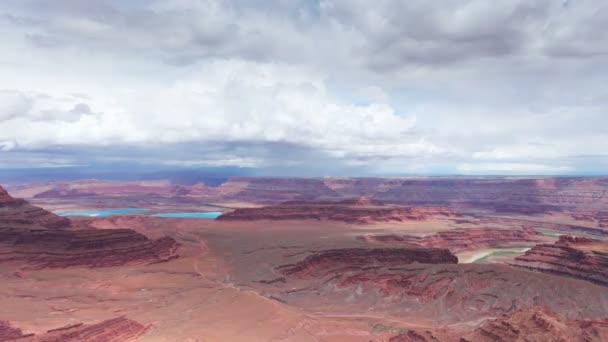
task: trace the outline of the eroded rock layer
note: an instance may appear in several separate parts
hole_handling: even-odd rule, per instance
[[[13,327],[9,324],[9,322],[4,321],[0,321],[0,342],[7,341],[15,340],[21,338],[25,336],[20,329]]]
[[[549,273],[585,280],[603,286],[608,286],[608,242],[586,238],[577,238],[569,236],[560,236],[560,239],[554,244],[540,244],[529,250],[523,255],[516,258],[512,265],[537,271]]]
[[[466,250],[471,250],[490,247],[505,246],[511,244],[539,242],[539,234],[532,228],[516,229],[470,228],[469,228],[467,229],[457,229],[439,232],[435,234],[426,236],[396,235],[367,235],[358,237],[358,239],[374,243],[396,243],[415,246],[439,248],[447,248],[454,253]]]
[[[165,261],[177,257],[176,251],[178,244],[173,238],[166,237],[155,240],[150,240],[143,235],[128,229],[117,229],[99,230],[95,229],[68,231],[37,229],[17,229],[1,228],[0,233],[0,262],[12,262],[25,264],[27,269],[60,268],[75,266],[94,267],[117,266],[131,264],[146,264]]]
[[[603,287],[581,281],[517,269],[504,265],[458,264],[413,264],[377,261],[363,264],[353,257],[353,262],[344,261],[331,263],[327,261],[311,262],[319,257],[314,257],[297,264],[279,269],[283,277],[265,283],[269,291],[277,291],[274,296],[285,302],[312,308],[330,306],[337,307],[351,307],[355,310],[380,310],[401,317],[429,317],[437,324],[446,324],[481,319],[491,316],[507,314],[536,305],[543,305],[576,319],[593,319],[605,317],[608,307],[608,292]]]
[[[444,263],[457,263],[458,259],[446,249],[424,248],[397,248],[375,249],[350,248],[342,249],[330,250],[308,256],[303,260],[295,264],[279,266],[278,270],[280,273],[291,276],[303,277],[310,276],[323,276],[337,268],[352,268],[382,266],[392,265],[397,266],[416,262],[433,264]]]
[[[27,201],[20,199],[16,199],[11,196],[0,186],[0,227],[7,227],[11,228],[20,227],[41,227],[54,229],[67,228],[71,222],[66,218],[60,217],[41,208],[31,205]]]
[[[258,208],[244,208],[223,214],[217,219],[224,220],[303,220],[307,219],[339,221],[353,223],[388,222],[393,221],[419,221],[428,219],[432,217],[448,217],[457,215],[451,209],[444,207],[394,207],[384,206],[378,202],[366,200],[351,199],[339,202],[327,202],[319,201],[313,202],[291,201],[277,205]]]
[[[21,336],[7,340],[23,342],[120,342],[125,342],[134,341],[146,331],[147,327],[133,320],[123,317],[118,317],[94,324],[75,324],[56,329],[50,330],[43,334],[33,334],[25,336]],[[0,342],[2,340],[0,335]]]
[[[537,307],[520,310],[512,314],[488,321],[471,333],[462,338],[461,342],[492,342],[499,341],[528,342],[544,342],[548,341],[561,342],[596,342],[608,341],[608,320],[572,320],[561,317],[549,310]]]

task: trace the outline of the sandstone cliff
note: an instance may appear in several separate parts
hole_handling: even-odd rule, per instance
[[[16,199],[12,197],[0,186],[0,228],[5,227],[11,228],[26,227],[40,227],[54,229],[68,228],[71,222],[66,218],[60,217],[41,208],[31,205],[27,201],[20,199]]]
[[[608,242],[585,238],[576,238],[569,236],[561,236],[559,240],[554,244],[540,244],[529,250],[523,255],[516,258],[513,264],[515,266],[537,271],[575,278],[585,280],[603,286],[608,286]]]

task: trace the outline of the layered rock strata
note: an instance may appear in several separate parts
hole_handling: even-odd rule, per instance
[[[256,208],[244,208],[223,214],[217,219],[222,220],[304,220],[308,219],[341,221],[351,223],[393,222],[412,221],[421,221],[436,217],[452,217],[457,215],[448,207],[391,207],[358,200],[348,200],[341,202],[286,202],[279,205]]]
[[[556,243],[552,244],[540,244],[527,251],[526,253],[516,258],[512,265],[536,271],[537,271],[580,279],[604,286],[608,286],[608,242],[586,238],[567,236],[562,235]]]
[[[20,227],[40,227],[52,229],[60,229],[69,227],[70,221],[66,218],[60,217],[41,208],[31,205],[26,201],[22,199],[16,199],[11,196],[0,186],[0,228],[5,227],[13,228]]]
[[[439,232],[432,235],[423,236],[401,235],[371,235],[359,236],[357,239],[373,243],[395,243],[413,246],[440,248],[446,248],[455,253],[467,250],[471,250],[490,247],[507,246],[510,244],[533,243],[539,241],[539,234],[532,228],[516,229],[470,228],[467,229],[457,229]]]
[[[0,323],[0,341],[35,342],[125,342],[134,341],[144,333],[149,328],[140,323],[124,317],[119,317],[93,324],[83,324],[81,323],[50,330],[42,334],[35,334],[23,335],[19,329],[11,328],[15,333],[8,335],[2,335],[3,329],[2,323]]]

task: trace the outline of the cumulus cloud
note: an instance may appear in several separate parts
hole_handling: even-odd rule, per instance
[[[375,173],[527,173],[573,173],[608,169],[600,160],[607,156],[608,92],[605,86],[607,37],[601,34],[608,19],[608,6],[601,1],[505,0],[451,0],[442,2],[383,0],[373,3],[358,0],[284,1],[269,2],[230,0],[176,0],[128,2],[114,0],[74,1],[7,0],[0,3],[0,33],[4,37],[0,53],[0,110],[0,151],[21,154],[51,147],[78,147],[85,153],[101,146],[113,151],[115,159],[125,158],[125,150],[142,152],[139,146],[163,144],[177,148],[200,145],[221,147],[225,156],[205,149],[206,156],[188,153],[164,160],[175,165],[237,165],[278,168],[289,152],[311,162],[315,156],[329,167]],[[82,156],[71,154],[68,162],[78,164]],[[155,158],[147,153],[138,158],[147,162]],[[137,153],[127,153],[129,159],[138,159]],[[298,165],[296,158],[283,164]]]

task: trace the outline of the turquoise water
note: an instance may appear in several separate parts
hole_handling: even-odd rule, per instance
[[[172,213],[161,213],[150,215],[153,216],[158,217],[181,218],[195,218],[214,219],[218,217],[223,213],[221,212],[174,212]]]
[[[105,217],[115,215],[122,215],[139,213],[148,210],[141,208],[115,208],[113,209],[87,210],[66,212],[58,213],[59,216],[80,216],[101,217]]]

